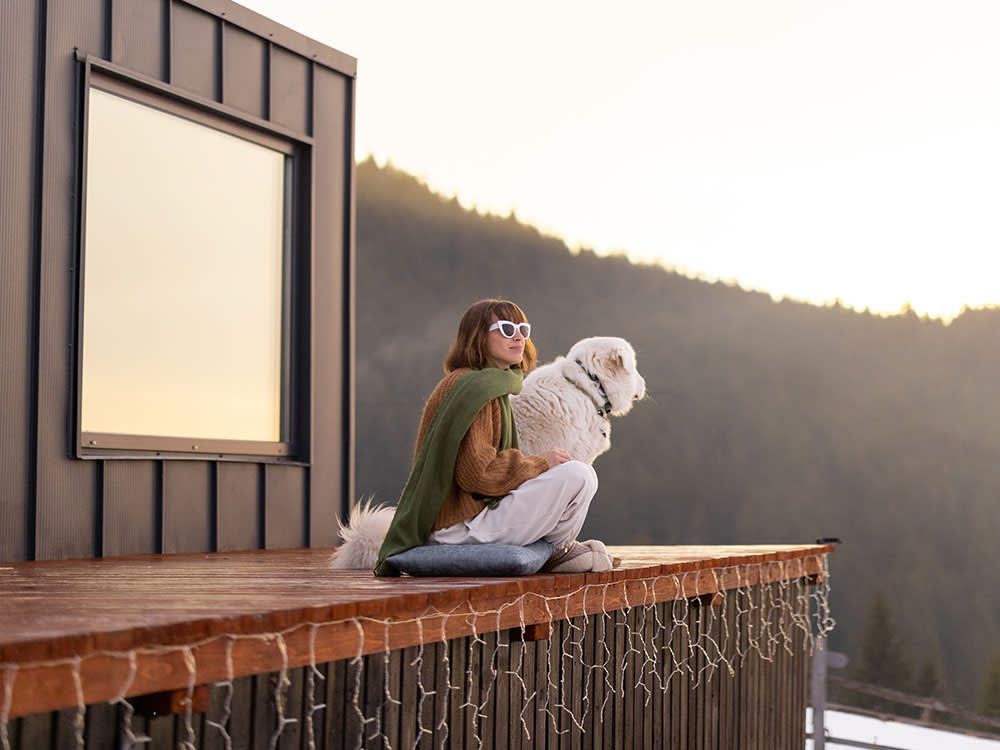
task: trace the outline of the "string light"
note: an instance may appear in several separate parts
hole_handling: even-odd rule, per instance
[[[321,681],[326,680],[316,665],[315,639],[319,626],[311,622],[309,634],[309,664],[306,673],[306,698],[307,702],[305,714],[305,722],[307,737],[307,750],[315,750],[316,746],[315,738],[314,719],[315,713],[326,708],[325,703],[317,703],[315,694],[316,688],[316,677]]]
[[[186,694],[184,700],[184,720],[185,738],[180,744],[182,750],[196,750],[195,743],[195,735],[193,725],[193,698],[196,685],[196,676],[197,668],[193,653],[190,647],[183,647],[182,653],[185,665],[188,670],[188,682]]]
[[[605,584],[602,593],[602,605],[600,615],[600,620],[602,625],[600,641],[603,648],[605,657],[600,665],[596,664],[596,657],[593,669],[599,668],[604,672],[605,686],[605,693],[601,708],[601,714],[603,715],[607,702],[614,693],[614,686],[611,681],[608,665],[611,661],[613,657],[611,652],[607,645],[607,624],[608,620],[612,619],[607,607],[607,592],[610,584]]]
[[[520,631],[520,648],[516,649],[520,656],[516,669],[512,660],[506,674],[518,682],[520,686],[523,705],[519,715],[523,735],[530,741],[531,737],[531,732],[525,718],[525,712],[534,698],[534,693],[528,694],[527,686],[523,678],[524,665],[526,646],[525,647],[527,628],[522,607],[519,611],[520,619],[519,625]],[[449,664],[449,678],[450,676],[450,662]],[[442,748],[444,743],[442,739]]]
[[[291,683],[288,676],[289,662],[286,642],[282,634],[278,633],[274,636],[281,656],[281,665],[273,692],[273,699],[276,715],[276,728],[270,739],[269,750],[277,750],[279,738],[287,725],[297,723],[298,719],[285,717],[287,691]]]
[[[206,725],[214,728],[221,733],[227,750],[233,750],[233,741],[228,732],[228,727],[231,716],[234,687],[233,683],[235,670],[232,655],[234,640],[234,636],[226,636],[225,660],[227,673],[227,678],[223,681],[216,682],[215,685],[223,689],[223,709],[221,718],[218,722],[210,720],[206,717]],[[134,661],[134,651],[131,655]]]
[[[18,665],[7,665],[3,671],[3,694],[2,703],[0,703],[0,747],[3,750],[11,750],[8,728],[11,704],[12,704],[14,684],[17,676]]]
[[[415,750],[419,745],[423,734],[429,734],[433,736],[433,730],[423,725],[423,707],[424,701],[427,697],[435,695],[436,691],[426,689],[423,682],[423,657],[424,649],[423,620],[418,619],[416,623],[418,630],[418,641],[417,654],[414,660],[410,665],[415,668],[417,677],[418,698],[417,709],[417,726],[418,730],[412,746]],[[493,672],[495,682],[496,671],[494,667]]]
[[[131,750],[140,744],[151,742],[151,737],[144,735],[136,735],[132,728],[132,722],[134,715],[134,708],[125,697],[130,689],[137,672],[137,662],[135,652],[129,652],[129,670],[127,678],[120,691],[118,697],[111,700],[111,704],[120,704],[122,708],[121,730],[123,735],[123,742],[124,750]]]

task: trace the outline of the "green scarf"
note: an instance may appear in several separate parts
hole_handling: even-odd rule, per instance
[[[513,415],[507,395],[520,393],[524,374],[517,367],[506,370],[489,367],[481,370],[471,370],[458,378],[444,397],[426,430],[409,477],[400,497],[394,516],[382,545],[374,572],[378,576],[398,576],[399,572],[385,558],[426,543],[442,505],[451,488],[460,444],[476,416],[486,404],[499,398],[501,409],[501,439],[498,450],[518,447]]]

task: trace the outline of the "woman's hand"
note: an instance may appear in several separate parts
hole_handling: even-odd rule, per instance
[[[541,456],[547,461],[549,469],[556,466],[571,460],[573,460],[569,453],[562,449],[557,448],[553,448],[542,453]]]

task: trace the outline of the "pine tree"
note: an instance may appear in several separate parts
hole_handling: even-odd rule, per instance
[[[995,655],[991,663],[981,689],[979,710],[983,715],[1000,718],[1000,650]]]
[[[923,661],[915,683],[915,691],[917,695],[940,699],[945,699],[947,692],[938,661],[925,657]],[[922,720],[942,722],[947,720],[929,709],[924,709],[921,714]]]
[[[946,694],[942,673],[938,663],[929,657],[925,657],[917,677],[915,685],[915,691],[917,695],[943,699]]]
[[[858,681],[906,692],[912,692],[913,686],[911,666],[886,593],[883,589],[878,589],[874,595],[869,616],[860,644],[860,657],[855,675]],[[893,713],[905,713],[900,705],[879,698],[859,694],[857,703],[860,707]]]

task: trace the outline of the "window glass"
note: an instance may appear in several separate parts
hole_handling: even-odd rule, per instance
[[[276,442],[282,439],[283,270],[286,247],[287,156],[282,152],[96,88],[91,88],[88,108],[81,379],[81,432]]]

